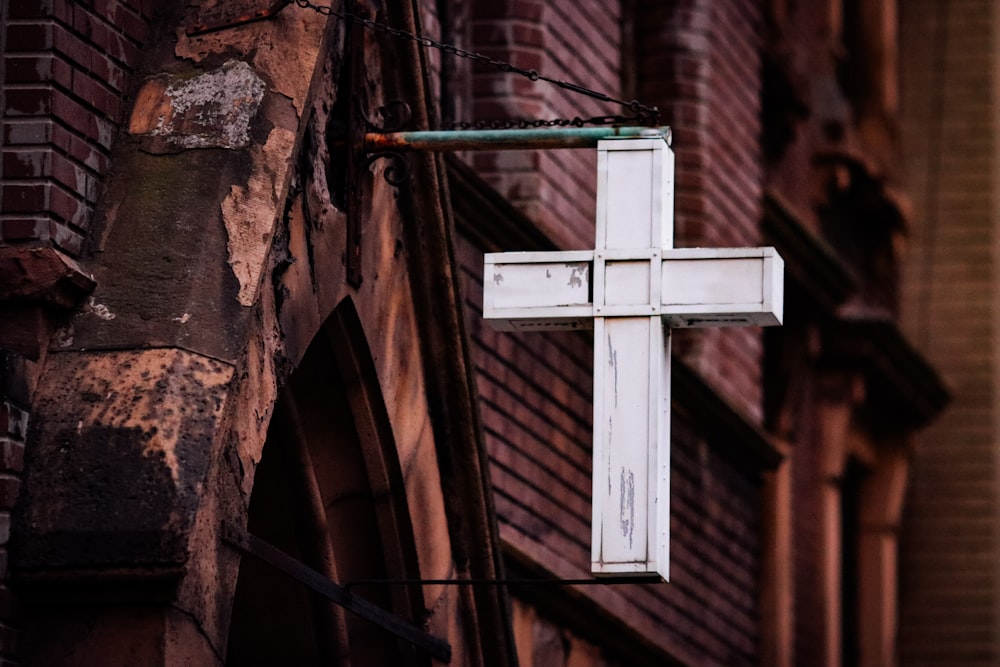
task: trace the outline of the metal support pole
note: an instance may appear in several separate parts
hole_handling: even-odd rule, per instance
[[[384,133],[369,132],[364,135],[363,152],[376,153],[390,151],[421,151],[442,152],[472,150],[513,150],[579,148],[596,148],[598,140],[614,138],[662,138],[669,144],[671,140],[671,129],[665,127],[571,127],[528,129],[499,129],[443,131],[419,131]]]
[[[227,522],[222,525],[222,539],[235,548],[268,564],[336,604],[425,651],[436,660],[446,663],[451,661],[451,646],[445,639],[429,634],[422,629],[364,599],[349,593],[323,575],[265,541],[247,532],[238,526]]]

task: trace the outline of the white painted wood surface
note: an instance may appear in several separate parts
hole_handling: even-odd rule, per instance
[[[773,248],[710,249],[672,249],[674,155],[663,139],[613,139],[599,142],[596,235],[594,251],[486,254],[484,276],[484,317],[500,330],[594,327],[594,400],[592,570],[595,575],[656,574],[669,581],[670,327],[780,325],[783,305],[783,261]]]

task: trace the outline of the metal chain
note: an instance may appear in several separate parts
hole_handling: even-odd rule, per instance
[[[550,78],[533,69],[528,70],[520,68],[508,62],[496,59],[427,37],[389,26],[356,14],[335,10],[332,6],[316,4],[310,0],[293,0],[298,7],[312,10],[322,15],[333,16],[357,24],[376,33],[387,34],[395,38],[414,42],[424,47],[437,49],[445,53],[493,67],[503,72],[521,75],[532,81],[543,81],[564,89],[602,101],[620,105],[632,112],[633,116],[599,116],[586,119],[582,118],[542,120],[523,119],[495,121],[457,122],[453,124],[456,129],[501,129],[592,124],[617,124],[633,121],[643,124],[657,124],[659,108],[643,105],[638,100],[625,101],[571,82]]]
[[[554,127],[582,127],[586,125],[626,125],[634,123],[640,125],[655,122],[655,118],[640,114],[633,115],[606,115],[587,118],[575,117],[571,119],[563,118],[543,119],[520,118],[486,121],[488,120],[472,121],[456,121],[449,124],[449,129],[460,130],[507,129],[520,129]]]

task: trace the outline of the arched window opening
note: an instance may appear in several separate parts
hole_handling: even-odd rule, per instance
[[[248,531],[284,551],[341,585],[356,580],[419,579],[416,553],[399,460],[372,360],[354,305],[348,300],[341,304],[313,342],[281,393],[255,478],[248,519]],[[233,607],[227,662],[232,667],[247,665],[423,665],[428,660],[413,647],[316,594],[266,564],[243,557]],[[424,607],[419,587],[369,586],[355,593],[419,626]]]

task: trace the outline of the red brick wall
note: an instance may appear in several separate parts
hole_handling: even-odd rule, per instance
[[[758,246],[763,167],[760,143],[760,75],[761,19],[758,4],[749,0],[719,3],[708,0],[684,0],[680,2],[637,2],[633,19],[637,59],[637,97],[645,103],[659,105],[662,120],[673,128],[677,168],[675,240],[676,246]],[[675,352],[690,362],[731,401],[754,419],[761,418],[761,337],[758,329],[685,331],[675,336]]]
[[[535,69],[545,76],[575,83],[615,96],[621,95],[621,71],[622,17],[618,3],[554,3],[537,0],[508,0],[494,2],[476,1],[472,16],[472,45],[475,50],[523,69]],[[594,238],[596,162],[595,151],[579,150],[476,153],[471,163],[497,190],[527,214],[562,248],[593,248]],[[623,113],[621,108],[544,83],[484,67],[473,70],[474,120],[581,118]]]
[[[7,0],[3,62],[2,161],[0,165],[0,243],[49,242],[71,255],[80,254],[114,139],[122,119],[130,72],[137,66],[155,4],[152,0],[94,0],[86,3],[67,0]]]

